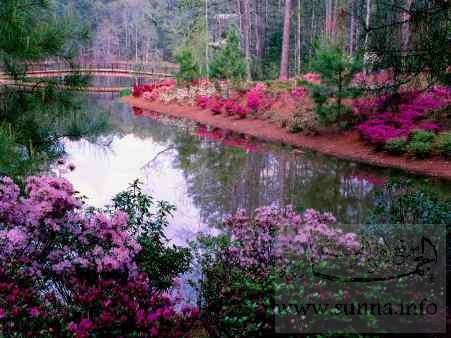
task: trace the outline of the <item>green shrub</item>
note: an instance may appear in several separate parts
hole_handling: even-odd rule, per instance
[[[408,152],[412,155],[418,158],[425,158],[429,156],[432,150],[432,146],[433,146],[432,142],[413,141],[409,144],[408,148]]]
[[[200,70],[199,66],[195,63],[194,58],[192,54],[189,50],[184,49],[179,52],[176,57],[177,62],[180,68],[176,76],[177,82],[180,84],[186,84],[190,85],[192,81],[198,79],[200,76]]]
[[[210,64],[210,74],[211,78],[220,80],[227,79],[231,81],[234,86],[238,85],[241,81],[245,79],[247,74],[246,61],[241,51],[240,44],[240,36],[235,29],[230,29],[227,33],[227,42],[223,48],[215,54]]]
[[[451,132],[447,132],[445,133],[441,133],[438,137],[438,149],[441,155],[448,158],[451,158]]]
[[[425,131],[417,130],[412,133],[412,143],[418,143],[416,142],[425,143],[431,143],[434,141],[435,135],[434,133],[429,131]]]
[[[325,125],[343,122],[352,122],[353,116],[352,111],[349,106],[345,104],[346,99],[357,97],[361,91],[354,86],[352,82],[355,74],[361,71],[363,65],[360,57],[350,58],[346,52],[337,44],[328,43],[320,46],[316,46],[314,56],[310,62],[309,67],[310,71],[314,72],[320,75],[321,83],[314,83],[306,81],[301,83],[309,88],[311,98],[313,99],[315,105],[314,109],[320,122]]]
[[[407,142],[406,138],[401,137],[399,138],[395,138],[388,141],[385,145],[385,150],[393,154],[401,154],[405,153],[407,146]]]
[[[169,244],[164,232],[169,223],[168,221],[176,207],[165,201],[154,201],[152,197],[144,193],[142,189],[142,184],[139,180],[135,180],[126,190],[116,195],[113,199],[113,205],[106,208],[106,211],[113,213],[120,211],[124,212],[128,214],[128,225],[131,231],[139,233],[138,241],[142,249],[135,258],[137,264],[142,272],[146,273],[151,283],[156,289],[161,291],[169,289],[172,285],[174,278],[188,271],[191,259],[191,254],[189,249]]]
[[[131,95],[131,90],[129,89],[124,89],[119,92],[120,97],[132,96]]]

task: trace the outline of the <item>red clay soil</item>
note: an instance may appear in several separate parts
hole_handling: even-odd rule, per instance
[[[312,150],[339,158],[381,167],[401,169],[412,173],[432,176],[451,180],[451,161],[435,157],[424,160],[413,159],[406,156],[401,157],[375,151],[360,140],[356,132],[350,132],[342,134],[309,136],[290,133],[286,130],[267,120],[253,119],[238,119],[221,115],[214,115],[208,110],[202,110],[193,106],[183,106],[179,104],[169,104],[147,101],[141,98],[129,97],[123,97],[124,101],[131,106],[153,111],[174,117],[192,120],[204,124],[253,136],[260,139],[281,143]]]

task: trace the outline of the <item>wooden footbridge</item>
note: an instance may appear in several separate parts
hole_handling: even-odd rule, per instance
[[[26,82],[22,81],[18,82],[9,78],[0,65],[0,85],[32,89],[37,87],[46,85],[44,81],[39,81],[40,78],[62,77],[77,74],[89,75],[99,77],[112,77],[138,79],[145,79],[146,82],[153,82],[173,78],[177,67],[151,64],[144,64],[142,65],[125,62],[97,63],[82,63],[71,66],[66,62],[44,62],[40,63],[33,63],[27,64]],[[60,86],[60,88],[77,91],[83,91],[97,93],[114,93],[129,89],[131,87],[101,87],[97,86],[79,87],[81,88],[70,86],[71,87]]]

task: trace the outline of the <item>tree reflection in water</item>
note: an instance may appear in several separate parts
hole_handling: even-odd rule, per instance
[[[127,138],[127,142],[143,142],[135,149],[149,149],[145,153],[114,155],[124,157],[122,161],[136,161],[136,173],[145,178],[151,176],[159,178],[148,184],[166,185],[162,196],[156,195],[158,189],[152,192],[157,199],[171,197],[173,202],[186,214],[197,214],[191,221],[208,225],[219,225],[224,217],[240,209],[244,209],[249,212],[260,206],[274,204],[281,206],[291,204],[299,211],[308,208],[333,212],[341,223],[365,223],[369,212],[375,203],[375,192],[383,190],[384,181],[400,175],[396,172],[368,167],[306,151],[302,151],[285,146],[258,142],[245,136],[197,125],[191,122],[169,119],[152,112],[148,112],[137,109],[133,110],[118,100],[94,98],[92,104],[98,104],[98,110],[110,111],[110,122],[114,129],[112,135],[118,139]],[[450,186],[430,183],[432,190],[446,189],[449,195]],[[174,219],[174,223],[182,223],[182,219]],[[115,191],[124,188],[118,186]]]

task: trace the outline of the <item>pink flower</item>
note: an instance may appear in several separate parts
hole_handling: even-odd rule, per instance
[[[155,326],[153,326],[150,331],[150,336],[153,337],[157,337],[159,332],[157,327]]]
[[[17,246],[21,246],[25,244],[28,240],[28,236],[21,230],[17,228],[12,228],[14,229],[9,230],[6,235],[7,239],[11,242],[12,245]]]
[[[157,321],[159,317],[158,314],[154,313],[152,313],[148,315],[147,320],[151,322],[153,322]]]
[[[293,89],[291,93],[292,96],[298,99],[304,98],[306,96],[307,92],[307,90],[303,87],[298,86]]]
[[[320,84],[321,82],[321,78],[320,74],[316,73],[306,73],[305,75],[304,73],[303,79],[307,82],[309,82],[315,84]]]
[[[6,317],[6,312],[4,308],[0,308],[0,319],[2,319]]]
[[[94,325],[92,321],[88,319],[82,319],[79,325],[80,330],[85,331],[83,332],[88,332],[94,328]]]
[[[78,325],[76,323],[72,322],[71,321],[68,325],[68,330],[71,332],[75,333],[78,329]]]
[[[38,317],[40,315],[40,311],[39,308],[35,307],[32,307],[29,311],[30,316],[34,318]]]

